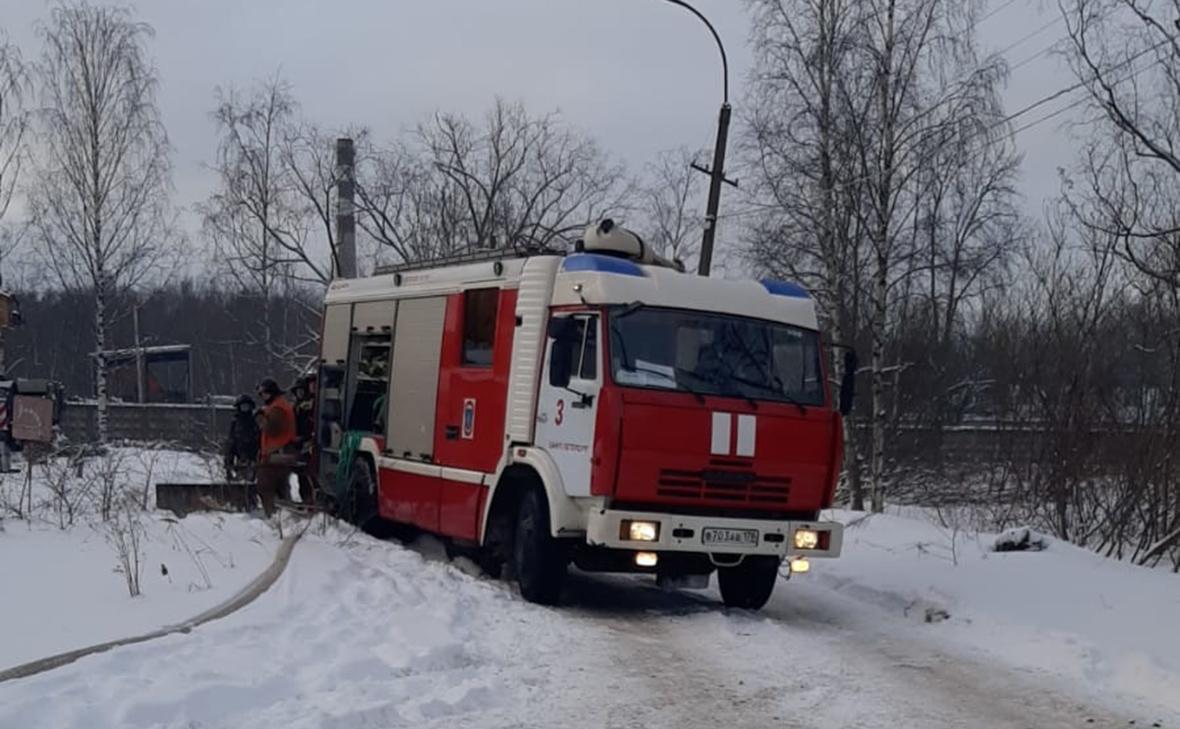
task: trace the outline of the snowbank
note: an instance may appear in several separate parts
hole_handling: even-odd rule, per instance
[[[90,657],[51,673],[0,685],[0,725],[28,727],[283,727],[287,729],[329,727],[449,725],[467,726],[471,719],[521,707],[532,687],[519,681],[523,674],[538,682],[548,667],[533,665],[541,655],[550,660],[566,646],[560,615],[521,602],[501,583],[474,579],[445,564],[428,561],[418,553],[341,530],[322,536],[313,528],[304,535],[286,572],[266,596],[236,613],[183,635],[176,635]],[[71,700],[44,702],[47,690],[66,691]]]
[[[1180,614],[1180,576],[1161,570],[1152,570],[1110,560],[1049,537],[1044,551],[993,552],[996,536],[945,529],[926,519],[836,511],[834,517],[847,524],[843,557],[816,564],[810,577],[812,582],[911,621],[939,623],[925,628],[932,638],[949,640],[958,646],[989,654],[1017,666],[1050,671],[1097,694],[1132,696],[1180,712],[1180,631],[1175,628],[1175,616]]]

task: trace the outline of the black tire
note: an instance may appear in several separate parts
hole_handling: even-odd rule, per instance
[[[718,568],[718,583],[724,604],[728,607],[752,610],[759,610],[765,605],[771,596],[778,578],[779,558],[771,556],[746,556],[738,566]]]
[[[384,538],[389,534],[388,523],[379,517],[378,506],[377,480],[371,462],[362,456],[354,461],[350,470],[349,480],[347,488],[344,518],[372,536]]]
[[[559,601],[567,571],[567,554],[562,544],[550,536],[550,523],[547,505],[541,492],[535,488],[527,491],[523,496],[518,507],[512,554],[513,558],[513,570],[523,597],[530,602],[547,605],[554,605]]]

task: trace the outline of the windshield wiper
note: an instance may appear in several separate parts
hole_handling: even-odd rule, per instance
[[[796,406],[800,411],[800,413],[805,415],[807,411],[804,404],[788,394],[782,386],[781,379],[775,376],[775,380],[779,383],[778,387],[765,383],[761,383],[734,375],[729,378],[734,382],[772,393],[777,397],[788,403]]]
[[[722,387],[722,394],[728,396],[743,398],[753,409],[758,410],[758,404],[756,400],[750,396],[742,392],[736,387]],[[749,382],[733,376],[726,379],[731,383],[747,384]]]
[[[615,313],[612,314],[612,319],[616,320],[627,317],[646,306],[641,300],[636,300],[625,305]]]
[[[682,367],[673,366],[673,371],[679,376],[685,376],[697,379],[699,381],[712,384],[708,379],[696,372]],[[705,395],[713,393],[703,392],[690,388],[685,385],[684,390],[693,394],[699,403],[703,404],[705,401]]]

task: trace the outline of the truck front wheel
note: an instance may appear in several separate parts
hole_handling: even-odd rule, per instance
[[[513,545],[513,569],[523,597],[530,602],[551,605],[558,603],[563,586],[567,570],[566,550],[559,541],[551,537],[548,509],[539,489],[531,488],[523,495],[518,507]]]
[[[725,605],[729,607],[753,610],[761,609],[770,598],[778,577],[779,558],[771,556],[746,556],[740,564],[730,567],[719,567],[718,572],[718,584]]]

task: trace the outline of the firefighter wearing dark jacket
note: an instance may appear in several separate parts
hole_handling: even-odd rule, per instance
[[[255,401],[248,395],[242,394],[234,403],[235,410],[223,451],[225,469],[228,480],[232,482],[253,481],[260,447],[260,434],[258,425],[255,419]]]
[[[266,516],[274,514],[277,495],[289,499],[289,480],[298,459],[296,424],[293,406],[285,397],[275,381],[267,378],[259,384],[258,393],[264,404],[258,414],[258,423],[260,430],[260,449],[257,479],[257,488]]]
[[[299,465],[297,472],[301,504],[311,504],[313,500],[313,483],[309,473],[314,437],[314,374],[299,378],[292,386],[291,391],[296,422],[297,443],[299,456]]]

